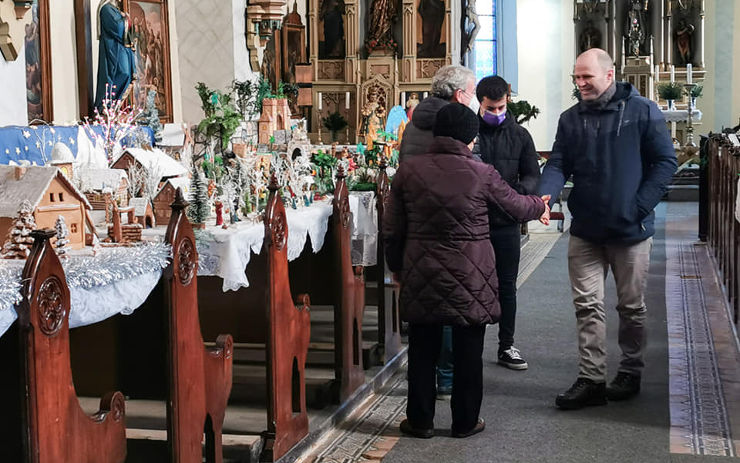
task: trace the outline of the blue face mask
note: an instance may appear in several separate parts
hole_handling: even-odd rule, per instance
[[[493,113],[488,111],[484,111],[482,118],[484,122],[491,126],[498,126],[503,123],[506,118],[506,109],[504,111],[497,115]]]

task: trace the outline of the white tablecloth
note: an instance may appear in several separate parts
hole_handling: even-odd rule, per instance
[[[371,266],[377,264],[377,253],[378,223],[375,194],[375,191],[352,191],[349,196],[350,208],[353,214],[352,245],[352,265]]]
[[[688,119],[688,110],[661,110],[667,122],[686,122]],[[694,109],[692,113],[692,121],[700,121],[702,117],[702,113],[699,109]]]
[[[162,270],[139,275],[126,280],[120,280],[108,285],[100,286],[87,289],[70,287],[70,297],[71,307],[69,319],[71,328],[89,325],[106,319],[118,313],[126,315],[133,313],[146,299],[161,277]],[[0,336],[2,336],[17,318],[15,306],[0,308]]]
[[[226,229],[216,226],[209,226],[204,230],[196,230],[196,238],[199,257],[199,265],[198,276],[220,276],[223,280],[223,291],[234,290],[249,286],[245,270],[251,258],[251,253],[260,254],[264,238],[264,223],[244,221],[231,225]],[[285,209],[288,228],[288,260],[293,260],[299,256],[304,248],[307,237],[310,237],[313,253],[318,252],[323,245],[328,225],[328,220],[332,213],[331,200],[319,201],[308,207],[296,209]]]
[[[73,256],[63,262],[70,293],[70,313],[69,318],[70,328],[88,325],[104,320],[116,314],[130,315],[143,303],[159,281],[162,273],[162,267],[169,262],[169,246],[158,245],[152,248],[140,247],[134,252],[129,248],[112,248],[102,249],[97,258],[87,255]],[[4,282],[6,288],[14,284],[20,290],[21,273],[26,260],[2,260],[3,274],[9,281]],[[16,306],[4,300],[0,306],[0,336],[2,336],[17,318]],[[115,262],[115,271],[108,271],[111,262]]]

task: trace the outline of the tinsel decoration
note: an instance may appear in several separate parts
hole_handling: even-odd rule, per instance
[[[78,288],[88,289],[126,279],[162,269],[169,265],[171,258],[171,246],[164,243],[155,243],[131,247],[102,248],[95,256],[78,256],[72,255],[62,262],[68,286]],[[6,261],[0,267],[0,310],[11,307],[21,301],[21,276],[23,268],[22,261]]]
[[[73,257],[63,264],[68,285],[72,287],[79,287],[85,289],[89,289],[95,286],[106,285],[118,280],[126,279],[164,268],[169,265],[171,254],[171,246],[163,243],[155,243],[138,246],[128,247],[102,248],[96,256]]]
[[[2,265],[0,268],[0,310],[9,308],[20,302],[22,298],[20,290],[21,290],[21,278],[23,267],[22,265]]]

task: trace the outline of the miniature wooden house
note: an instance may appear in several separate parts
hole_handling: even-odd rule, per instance
[[[170,206],[174,200],[177,188],[181,188],[187,198],[190,184],[190,179],[183,177],[175,177],[167,180],[153,199],[153,204],[155,223],[164,224],[168,224],[172,210]]]
[[[46,167],[36,166],[28,167],[0,165],[0,237],[5,238],[8,234],[18,213],[19,204],[24,200],[28,200],[34,208],[33,216],[38,229],[54,227],[59,215],[64,217],[68,230],[69,248],[79,249],[85,246],[85,228],[87,213],[92,208],[84,195],[67,179],[57,167]]]
[[[137,223],[141,225],[145,228],[151,228],[155,226],[156,222],[151,202],[145,198],[132,198],[129,203],[129,212],[128,223]]]

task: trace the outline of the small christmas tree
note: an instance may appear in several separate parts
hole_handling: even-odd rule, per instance
[[[56,239],[56,251],[57,255],[63,258],[67,258],[67,247],[66,247],[69,243],[68,235],[69,235],[65,220],[63,216],[59,215],[55,223]]]
[[[24,259],[28,257],[33,241],[31,234],[32,230],[36,229],[36,224],[33,215],[34,209],[32,205],[28,200],[24,200],[21,204],[18,211],[18,217],[14,222],[7,239],[3,246],[0,256],[10,259]]]
[[[138,121],[141,125],[148,126],[154,133],[155,142],[159,144],[162,140],[162,126],[160,122],[158,111],[155,103],[156,91],[150,89],[147,95],[147,99],[144,111],[139,115]]]
[[[187,211],[188,218],[192,224],[205,224],[210,212],[210,208],[208,200],[207,187],[201,173],[195,168],[192,173],[191,186],[190,204]]]

